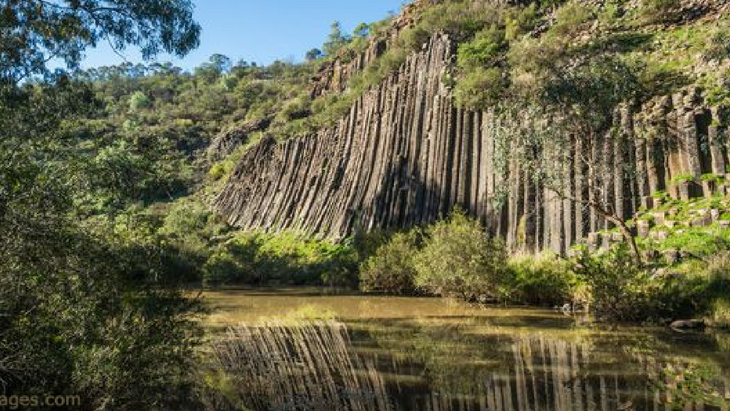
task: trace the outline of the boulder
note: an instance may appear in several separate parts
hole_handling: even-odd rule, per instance
[[[698,319],[693,319],[691,320],[679,320],[672,322],[670,326],[672,329],[683,330],[701,330],[705,328],[706,324],[704,320]]]
[[[714,209],[710,210],[710,215],[713,222],[718,221],[720,217],[720,211],[717,209]]]
[[[677,264],[680,260],[680,253],[676,250],[669,250],[664,252],[663,253],[664,257],[667,264],[672,265]]]

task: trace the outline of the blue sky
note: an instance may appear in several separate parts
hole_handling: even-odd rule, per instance
[[[161,62],[169,61],[186,69],[190,69],[199,65],[215,53],[227,55],[235,62],[240,59],[266,65],[277,59],[301,61],[306,51],[314,47],[320,47],[329,33],[331,23],[335,20],[340,21],[349,33],[359,22],[373,22],[387,17],[390,11],[398,12],[404,0],[195,0],[196,5],[195,18],[203,28],[200,47],[181,60],[164,54],[156,59]],[[112,51],[105,43],[98,47],[87,51],[82,67],[87,68],[124,63],[123,59]],[[134,63],[143,61],[134,48],[128,48],[123,53],[127,61]]]

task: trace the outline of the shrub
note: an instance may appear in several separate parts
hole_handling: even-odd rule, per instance
[[[478,33],[471,42],[460,44],[458,51],[458,61],[459,67],[466,70],[470,70],[485,67],[493,66],[497,61],[506,46],[504,32],[496,26],[491,27]]]
[[[469,218],[457,211],[447,220],[436,223],[426,230],[424,246],[414,258],[416,270],[415,285],[426,292],[437,295],[457,294],[466,299],[484,295],[494,298],[500,298],[499,289],[507,274],[506,266],[507,258],[506,248],[500,241],[491,239],[484,231],[479,222]]]
[[[605,255],[601,256],[592,256],[584,252],[578,259],[574,269],[579,278],[587,284],[591,297],[591,310],[599,320],[620,321],[643,321],[650,315],[646,310],[650,300],[648,289],[650,285],[650,279],[648,273],[635,265],[626,245],[615,248]]]
[[[497,102],[504,92],[507,86],[507,82],[500,69],[494,67],[487,69],[477,69],[470,72],[461,78],[457,84],[455,92],[456,101],[459,106],[472,109],[484,109]]]
[[[350,244],[336,244],[323,240],[312,239],[291,231],[278,234],[242,233],[226,243],[208,259],[205,268],[205,285],[215,286],[234,283],[256,285],[315,285],[348,286],[355,285],[357,281],[356,270],[356,253]]]
[[[669,272],[654,272],[634,266],[626,246],[615,249],[603,256],[590,256],[585,254],[578,259],[575,270],[581,280],[585,281],[591,295],[592,312],[600,319],[614,321],[627,321],[634,322],[649,321],[653,322],[665,320],[693,318],[707,313],[720,325],[727,324],[727,297],[730,293],[730,255],[726,253],[715,258],[710,264],[700,261],[692,261],[675,268]]]
[[[533,3],[528,6],[519,10],[511,9],[505,17],[505,38],[508,40],[513,40],[518,38],[532,30],[536,24],[537,18],[537,7],[536,3]]]
[[[403,31],[401,35],[406,46],[409,50],[414,51],[419,51],[426,42],[427,42],[431,35],[427,30],[422,27],[418,26],[412,29],[408,29]]]
[[[710,228],[694,227],[692,228],[686,228],[680,231],[673,232],[666,240],[659,243],[657,248],[661,250],[680,250],[691,254],[696,257],[711,256],[730,249],[730,233],[725,230],[717,228]]]
[[[477,32],[493,24],[501,23],[504,10],[503,8],[490,2],[477,1],[467,0],[469,1],[449,2],[444,2],[434,7],[429,7],[423,14],[417,26],[429,33],[446,32],[463,39],[469,38]]]
[[[556,22],[550,30],[551,35],[564,37],[572,35],[583,29],[585,24],[593,19],[593,15],[589,7],[583,5],[576,2],[570,2],[561,7],[556,14]]]
[[[722,297],[715,300],[712,307],[711,312],[711,318],[713,322],[716,327],[725,328],[730,328],[730,298],[726,297]]]
[[[573,288],[577,280],[568,261],[549,254],[545,254],[537,256],[516,257],[510,260],[509,265],[511,277],[509,287],[509,293],[511,301],[529,304],[550,306],[562,305],[571,301]]]
[[[130,98],[130,103],[129,103],[131,111],[138,111],[143,109],[147,109],[152,107],[152,101],[145,93],[141,91],[136,91]]]
[[[367,259],[360,267],[360,286],[363,291],[370,292],[382,292],[390,294],[411,294],[415,292],[414,280],[416,273],[413,259],[418,250],[417,246],[418,240],[416,232],[395,234],[389,242],[377,249],[374,255]]]

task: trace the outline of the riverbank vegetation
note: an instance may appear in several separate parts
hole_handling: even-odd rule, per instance
[[[703,317],[718,327],[728,327],[728,293],[730,285],[730,244],[722,240],[728,231],[713,226],[677,232],[671,236],[672,254],[685,257],[667,260],[660,251],[668,247],[662,243],[640,241],[643,253],[656,256],[644,266],[637,266],[626,244],[617,244],[605,250],[590,251],[584,246],[576,247],[569,258],[547,253],[540,255],[510,254],[502,242],[490,236],[478,221],[457,212],[445,220],[404,232],[374,233],[371,238],[364,234],[340,243],[314,239],[293,233],[273,234],[254,233],[238,234],[211,257],[206,266],[208,285],[324,285],[359,287],[363,292],[393,295],[429,295],[454,297],[477,303],[520,304],[575,309],[589,312],[604,321],[665,324],[677,319]]]

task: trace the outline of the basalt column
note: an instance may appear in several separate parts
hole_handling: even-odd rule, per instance
[[[382,83],[361,95],[337,124],[311,135],[278,142],[271,136],[245,154],[216,203],[217,210],[236,228],[272,230],[293,229],[340,239],[356,231],[376,228],[405,228],[434,221],[458,207],[481,220],[492,234],[503,238],[513,250],[539,251],[547,248],[563,253],[590,233],[610,227],[605,218],[585,204],[597,197],[622,218],[630,218],[639,208],[656,205],[655,193],[662,191],[683,198],[713,194],[714,186],[700,183],[703,174],[724,175],[728,166],[728,137],[724,111],[707,105],[700,90],[691,88],[670,96],[654,99],[641,107],[625,106],[617,108],[612,129],[602,134],[569,136],[565,164],[561,165],[562,184],[573,193],[567,200],[534,180],[534,171],[516,156],[522,149],[514,139],[496,139],[502,120],[489,111],[477,112],[457,108],[453,102],[452,91],[443,80],[454,64],[455,44],[445,35],[436,35]],[[359,61],[331,70],[318,79],[317,95],[343,89],[342,78],[350,76],[382,52],[382,45],[373,45]],[[589,188],[598,181],[602,189],[598,194]]]

